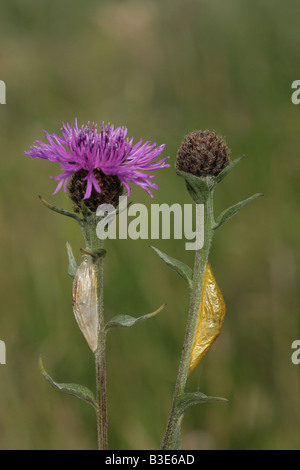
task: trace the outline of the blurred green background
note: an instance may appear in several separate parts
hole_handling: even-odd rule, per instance
[[[64,192],[51,196],[56,184],[48,177],[59,173],[59,166],[23,156],[35,139],[42,139],[42,130],[59,133],[62,122],[107,122],[127,126],[130,136],[165,144],[173,166],[156,174],[161,190],[155,192],[154,203],[190,203],[183,181],[174,172],[175,155],[184,135],[193,129],[213,129],[226,138],[234,159],[244,153],[248,156],[215,191],[215,213],[259,191],[265,194],[216,232],[210,259],[227,305],[227,314],[221,336],[190,377],[187,389],[229,398],[229,404],[216,403],[192,407],[186,414],[183,427],[184,449],[300,449],[300,367],[291,363],[291,343],[300,337],[299,284],[299,124],[300,108],[291,103],[291,83],[299,78],[300,5],[298,0],[159,0],[87,1],[2,0],[0,7],[0,77],[7,85],[7,105],[0,105],[0,306],[0,339],[6,342],[8,364],[0,366],[0,449],[94,449],[96,445],[96,425],[93,410],[84,403],[54,390],[40,375],[37,358],[41,352],[46,370],[58,381],[80,383],[94,389],[94,359],[74,320],[71,303],[71,280],[67,275],[66,240],[71,244],[78,258],[83,239],[75,222],[48,211],[38,200],[39,193],[51,203],[72,208]],[[108,395],[109,441],[111,449],[158,449],[167,421],[183,340],[188,304],[188,291],[180,278],[165,266],[148,247],[148,241],[108,241],[105,265],[105,305],[107,318],[123,313],[140,316],[167,302],[167,307],[159,317],[130,329],[113,330],[108,338]],[[194,254],[185,250],[183,240],[153,241],[154,246],[192,265]],[[151,199],[139,188],[133,188],[131,200],[151,205]]]

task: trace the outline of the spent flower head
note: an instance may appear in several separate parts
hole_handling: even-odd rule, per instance
[[[136,184],[145,190],[153,198],[151,190],[160,188],[152,181],[156,176],[150,173],[154,170],[165,168],[171,166],[166,163],[167,157],[157,161],[156,159],[164,149],[165,145],[156,146],[156,143],[139,141],[133,145],[133,138],[129,139],[127,135],[127,127],[116,127],[103,124],[99,132],[95,123],[79,127],[76,119],[74,126],[63,123],[61,131],[61,136],[44,131],[48,142],[36,141],[25,154],[31,157],[45,159],[60,164],[62,173],[51,178],[58,181],[54,195],[63,187],[65,192],[69,190],[70,197],[76,206],[80,208],[82,199],[90,209],[95,211],[99,205],[105,202],[117,206],[120,195],[127,189],[127,197],[130,193],[130,183]]]
[[[213,131],[206,130],[202,131],[195,130],[186,135],[178,151],[176,162],[176,166],[177,170],[192,174],[198,177],[213,176],[217,176],[230,162],[229,156],[230,152],[224,140]]]

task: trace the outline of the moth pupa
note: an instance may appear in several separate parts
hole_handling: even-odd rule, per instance
[[[72,298],[73,310],[77,323],[85,338],[91,350],[95,352],[97,348],[98,328],[98,309],[97,286],[97,276],[96,269],[91,257],[87,256],[82,262],[76,272],[73,283]]]
[[[207,261],[205,272],[200,307],[196,331],[192,350],[190,358],[189,371],[190,373],[194,369],[220,334],[224,321],[226,310],[224,299],[220,289],[215,279],[210,263]]]

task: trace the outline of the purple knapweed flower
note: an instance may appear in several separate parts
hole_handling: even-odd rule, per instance
[[[45,132],[48,143],[36,141],[25,154],[31,157],[45,159],[60,164],[62,173],[51,178],[58,181],[54,195],[63,187],[65,192],[69,189],[70,196],[74,203],[80,207],[80,203],[83,198],[89,208],[89,201],[95,211],[99,204],[106,202],[116,205],[118,197],[126,187],[128,197],[130,193],[130,183],[135,183],[146,191],[153,198],[151,190],[160,188],[152,181],[155,176],[150,173],[154,170],[165,168],[171,166],[165,162],[169,157],[154,161],[164,150],[165,145],[158,146],[154,143],[140,141],[133,145],[133,138],[127,138],[127,128],[103,124],[99,133],[95,124],[79,127],[76,119],[74,126],[63,123],[62,136]],[[90,202],[95,198],[95,202]]]

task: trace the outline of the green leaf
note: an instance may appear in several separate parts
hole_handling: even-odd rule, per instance
[[[87,220],[85,219],[89,218],[92,213],[92,212],[86,205],[84,201],[85,200],[81,200],[80,204],[81,208],[80,206],[81,212],[82,214],[84,219]]]
[[[152,246],[150,246],[165,263],[182,277],[191,289],[192,289],[193,285],[193,272],[191,268],[189,266],[182,262],[162,252],[156,248]]]
[[[162,311],[166,305],[166,304],[161,305],[156,311],[150,313],[139,317],[138,318],[127,315],[118,315],[116,316],[111,320],[107,323],[105,329],[108,330],[112,328],[119,327],[130,327],[142,322],[143,322],[154,317]]]
[[[200,403],[219,402],[223,402],[228,403],[228,400],[224,398],[218,397],[207,396],[204,394],[200,392],[193,392],[191,393],[184,393],[180,395],[177,397],[176,406],[176,410],[179,416],[183,415],[187,408],[193,405],[199,404]]]
[[[73,278],[74,278],[78,268],[78,265],[74,255],[71,247],[69,243],[67,241],[66,245],[68,257],[68,275]]]
[[[205,177],[198,177],[192,174],[180,171],[175,172],[180,176],[184,178],[186,183],[187,188],[193,200],[198,204],[205,203],[209,196],[210,192],[210,188],[208,183]]]
[[[39,197],[44,206],[51,210],[65,216],[70,217],[74,219],[80,224],[82,223],[82,219],[74,213],[67,210],[66,209],[55,206],[49,203],[44,199],[40,196]]]
[[[242,155],[242,156],[238,158],[233,161],[228,165],[215,177],[214,178],[214,186],[219,183],[236,167],[245,156],[246,155]]]
[[[218,402],[223,402],[228,403],[228,400],[220,397],[213,397],[207,396],[200,392],[195,392],[193,393],[184,393],[178,396],[176,400],[176,405],[174,413],[174,427],[172,431],[168,436],[167,445],[164,449],[173,450],[181,450],[181,427],[183,416],[187,408],[193,405],[201,403]]]
[[[218,228],[222,225],[229,219],[237,213],[244,207],[251,202],[257,198],[261,196],[263,196],[263,194],[259,193],[257,193],[243,201],[240,202],[230,207],[225,210],[219,215],[215,224],[214,229]]]
[[[55,382],[45,370],[43,365],[41,355],[39,361],[39,367],[41,372],[44,377],[52,386],[58,390],[66,393],[76,397],[84,401],[94,407],[97,412],[97,405],[95,401],[94,394],[86,387],[81,385],[70,383],[69,384],[63,383],[59,383]]]

